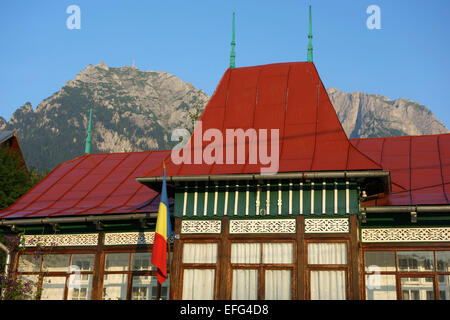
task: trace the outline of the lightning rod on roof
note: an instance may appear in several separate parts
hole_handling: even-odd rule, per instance
[[[91,138],[91,128],[92,112],[92,108],[90,108],[89,119],[87,135],[86,140],[85,150],[85,154],[90,154]]]
[[[235,55],[236,57],[235,50],[235,44],[236,46],[235,37],[235,14],[233,11],[232,29],[232,40],[231,44],[230,63],[230,68],[235,68]]]
[[[309,39],[307,55],[307,61],[309,62],[313,62],[313,54],[312,37],[313,39],[312,32],[312,19],[311,10],[311,6],[309,6],[309,30],[308,39]]]

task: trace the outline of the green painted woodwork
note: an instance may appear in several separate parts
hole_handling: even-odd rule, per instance
[[[241,182],[240,184],[221,182],[216,185],[212,184],[207,185],[195,184],[180,185],[176,188],[175,195],[174,216],[183,218],[202,217],[226,216],[235,217],[253,217],[257,216],[284,217],[289,216],[289,194],[292,189],[292,215],[300,215],[300,188],[302,188],[303,199],[302,214],[314,216],[339,216],[359,213],[359,195],[356,182],[352,182],[348,184],[349,201],[347,214],[346,193],[346,185],[343,180],[336,184],[332,181],[327,181],[324,188],[322,181],[317,181],[314,185],[305,182],[301,187],[299,181],[294,181],[291,187],[288,182],[284,182],[280,185],[273,182],[269,185],[263,182],[259,187],[259,212],[257,208],[258,185],[254,183]],[[334,196],[337,189],[338,201],[337,215],[335,213]],[[314,188],[314,212],[311,212],[311,206],[312,188]],[[325,213],[322,213],[323,197],[325,191]],[[269,212],[267,212],[267,199],[269,189]],[[206,212],[204,208],[206,193],[207,192],[207,205]],[[214,205],[217,196],[216,213],[214,215]],[[281,214],[279,214],[279,200],[281,200]],[[235,212],[236,199],[237,195],[237,209]],[[186,197],[186,204],[183,202]],[[185,215],[182,214],[185,209]],[[195,198],[197,201],[195,206]]]

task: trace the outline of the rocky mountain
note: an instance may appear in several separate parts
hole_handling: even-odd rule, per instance
[[[42,169],[46,168],[51,169],[64,161],[83,155],[88,122],[89,108],[93,108],[92,123],[92,138],[91,153],[104,152],[118,152],[152,150],[168,148],[174,144],[170,139],[170,135],[175,128],[184,128],[189,127],[188,111],[198,106],[202,109],[209,98],[202,90],[195,89],[193,85],[165,72],[141,71],[134,67],[110,68],[104,62],[94,66],[90,65],[78,74],[74,79],[67,82],[60,90],[41,102],[34,111],[29,102],[16,110],[4,129],[16,130],[27,164]]]
[[[0,115],[0,131],[5,129],[7,125],[7,124],[6,120],[2,117]]]
[[[446,133],[450,131],[440,122],[428,108],[418,103],[402,98],[391,100],[385,96],[374,94],[368,94],[359,92],[347,93],[332,87],[327,90],[331,101],[343,126],[344,130],[349,138],[385,137],[390,136],[420,135]]]
[[[45,168],[52,169],[59,164],[84,154],[85,140],[87,131],[89,108],[93,108],[91,153],[153,150],[170,148],[176,144],[170,141],[170,135],[175,128],[191,128],[189,114],[194,110],[202,110],[210,98],[201,90],[196,89],[193,85],[165,72],[143,71],[133,67],[112,68],[103,63],[94,66],[90,65],[51,96],[40,103],[34,111],[28,102],[16,110],[8,123],[0,116],[0,130],[16,130],[27,165],[36,167],[41,170]],[[449,132],[426,107],[412,101],[401,98],[393,101],[380,95],[342,92],[334,88],[329,88],[328,93],[349,138],[429,134]]]

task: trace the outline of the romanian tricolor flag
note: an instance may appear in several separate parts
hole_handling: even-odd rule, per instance
[[[170,218],[170,214],[168,200],[166,182],[166,177],[165,166],[163,162],[163,169],[164,171],[163,180],[160,203],[159,208],[157,220],[155,236],[153,246],[152,257],[151,262],[157,269],[157,278],[159,283],[162,285],[167,278],[167,249],[168,239],[172,234]]]

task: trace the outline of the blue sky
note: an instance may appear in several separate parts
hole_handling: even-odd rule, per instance
[[[219,1],[213,0],[168,1],[140,0],[115,1],[91,0],[53,0],[29,1],[17,0],[0,2],[0,115],[8,121],[16,108],[30,100],[34,108],[43,100],[58,90],[88,65],[104,62],[113,67],[135,64],[141,70],[167,71],[211,95],[229,64],[232,12],[236,11],[236,67],[281,62],[306,61],[308,22],[308,4],[313,7],[314,61],[326,88],[333,86],[341,90],[381,94],[393,99],[404,97],[426,105],[446,126],[450,127],[449,53],[450,49],[450,0],[417,1],[413,0],[298,0],[294,1],[236,0]],[[81,10],[81,30],[68,30],[66,20],[71,15],[65,12],[69,5],[78,5]],[[370,5],[378,5],[381,11],[381,29],[369,30],[365,24],[369,16],[366,11]]]

